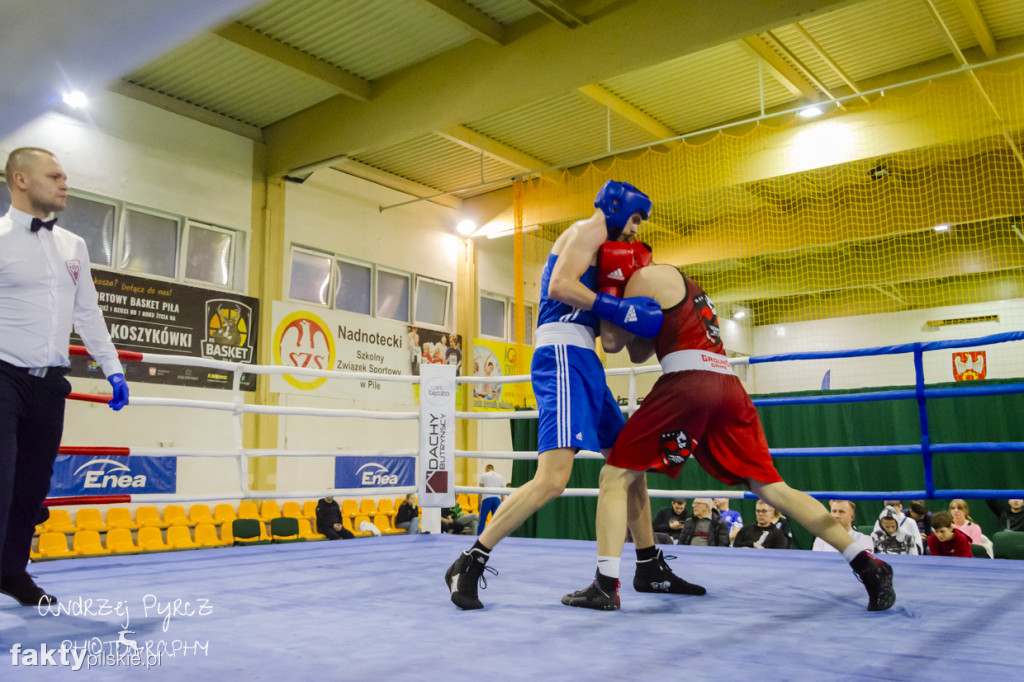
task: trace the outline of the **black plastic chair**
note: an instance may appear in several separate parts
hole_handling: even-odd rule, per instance
[[[1024,560],[1024,532],[1018,531],[1005,530],[995,533],[992,539],[995,558],[1008,559]]]
[[[984,546],[976,544],[972,544],[971,547],[972,554],[974,558],[991,558]]]
[[[235,519],[232,523],[232,533],[235,546],[245,545],[268,544],[270,541],[262,539],[262,522],[255,519]]]
[[[298,519],[288,517],[279,517],[271,520],[270,529],[272,543],[279,543],[300,542],[304,540],[299,535]]]

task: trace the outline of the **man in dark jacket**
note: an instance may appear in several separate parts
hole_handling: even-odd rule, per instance
[[[326,497],[319,500],[315,511],[317,531],[331,540],[344,539],[350,539],[354,537],[353,533],[344,527],[340,507],[333,497]]]
[[[710,498],[696,498],[693,502],[693,516],[686,520],[681,531],[678,544],[683,545],[706,546],[729,546],[729,525],[721,518],[720,513],[714,508]]]
[[[1024,531],[1024,499],[1019,499],[1001,500],[991,499],[986,501],[991,510],[998,518],[1001,530]]]
[[[687,517],[686,506],[687,503],[685,498],[675,498],[671,500],[671,505],[660,510],[655,517],[653,521],[653,528],[656,534],[661,533],[669,536],[672,542],[677,543]]]
[[[744,547],[766,549],[787,549],[787,542],[785,536],[772,522],[775,509],[762,501],[758,500],[755,507],[756,524],[744,526],[737,534],[733,543],[733,547]]]

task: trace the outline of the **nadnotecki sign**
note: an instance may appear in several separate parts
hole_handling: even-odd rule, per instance
[[[340,489],[388,487],[397,486],[402,487],[415,485],[415,457],[372,457],[358,456],[342,457],[335,458],[335,487]]]
[[[156,493],[176,493],[176,457],[151,457],[59,455],[55,461],[50,490],[50,497],[98,495]]]
[[[96,270],[93,275],[100,305],[113,342],[121,350],[199,357],[252,364],[256,356],[259,306],[256,298]],[[230,372],[195,367],[132,362],[123,364],[126,378],[133,381],[203,387],[230,388],[233,380]],[[97,365],[88,358],[75,355],[72,359],[72,376],[103,376]],[[244,390],[255,391],[256,375],[243,374],[241,385]],[[72,344],[81,344],[80,338],[73,334]]]

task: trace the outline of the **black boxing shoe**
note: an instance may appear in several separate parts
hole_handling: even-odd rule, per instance
[[[583,589],[561,597],[561,603],[568,606],[586,608],[597,610],[618,610],[620,606],[619,590],[620,584],[619,579],[605,578],[606,584],[614,579],[614,587],[601,587],[600,582],[602,576],[598,573],[591,585]]]
[[[869,552],[865,550],[860,552],[850,564],[855,573],[864,586],[869,596],[868,611],[881,611],[889,609],[894,605],[896,597],[892,582],[893,572],[890,565],[876,558]]]
[[[706,589],[701,586],[687,582],[674,574],[667,564],[662,549],[658,549],[655,558],[644,560],[637,560],[636,569],[633,585],[636,592],[653,593],[680,594],[695,596],[702,596],[706,594]]]
[[[35,584],[31,576],[26,573],[16,576],[5,576],[0,579],[0,593],[6,594],[18,601],[20,605],[35,607],[55,604],[57,599]]]
[[[482,582],[482,586],[486,588],[486,579],[483,574],[485,569],[496,575],[498,571],[485,565],[490,555],[482,551],[475,548],[464,551],[445,573],[445,580],[451,594],[451,600],[459,609],[470,610],[482,609],[483,605],[478,596],[478,582]]]

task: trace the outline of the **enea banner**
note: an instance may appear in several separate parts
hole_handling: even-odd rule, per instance
[[[418,487],[420,505],[424,507],[452,507],[456,500],[454,475],[455,431],[455,367],[448,365],[435,364],[422,366],[420,372],[421,377],[419,439],[421,450],[419,454],[420,465]]]
[[[499,377],[520,374],[529,374],[534,348],[523,345],[520,359],[517,344],[480,339],[474,339],[472,375],[476,377]],[[474,409],[483,411],[492,410],[509,410],[517,408],[536,408],[536,401],[530,381],[519,383],[484,383],[472,384]]]
[[[55,461],[49,496],[54,497],[71,496],[158,493],[176,493],[177,457],[150,457],[59,455]]]
[[[394,486],[415,486],[415,457],[384,457],[340,456],[335,458],[335,488],[341,489],[360,488],[382,488]]]
[[[104,271],[94,270],[92,274],[101,308],[114,345],[120,350],[199,357],[252,364],[257,356],[258,300],[250,297]],[[123,364],[126,380],[209,388],[232,388],[232,373],[196,367],[129,362]],[[89,357],[71,356],[72,376],[103,378],[101,370]],[[255,391],[256,375],[243,374],[241,384],[242,390]],[[73,333],[71,344],[82,345],[81,339]]]
[[[315,369],[390,375],[412,375],[409,327],[403,323],[340,311],[308,308],[300,304],[275,301],[272,307],[272,318],[274,330],[272,351],[274,364]],[[414,404],[412,383],[375,380],[371,378],[357,380],[293,375],[271,376],[271,391],[279,392]]]

